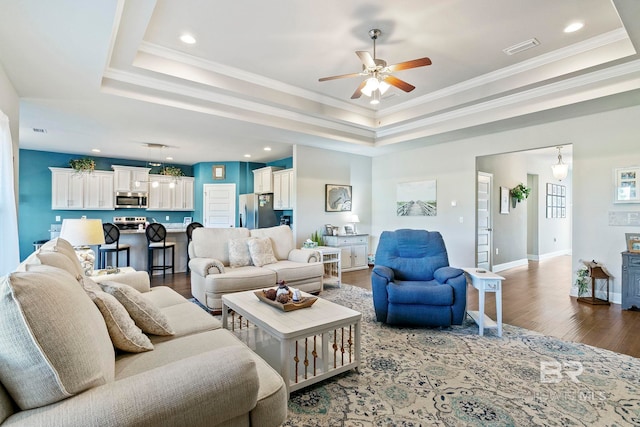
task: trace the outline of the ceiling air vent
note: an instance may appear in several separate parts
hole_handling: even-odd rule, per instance
[[[535,38],[530,39],[507,48],[503,49],[503,52],[508,55],[513,55],[518,53],[529,49],[539,45],[541,43]]]
[[[47,133],[46,129],[40,128],[32,128],[33,132],[38,133]]]

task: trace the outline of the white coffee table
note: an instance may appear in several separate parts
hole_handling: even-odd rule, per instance
[[[476,268],[463,268],[471,285],[478,290],[479,296],[479,311],[468,311],[469,316],[479,325],[479,335],[483,337],[485,328],[496,328],[499,337],[502,337],[502,281],[505,278],[492,272]],[[495,322],[485,314],[485,296],[486,292],[495,293],[496,313],[497,318]]]
[[[351,369],[357,369],[360,363],[360,351],[361,313],[356,311],[320,298],[310,307],[287,312],[282,311],[259,300],[252,291],[222,295],[223,327],[238,331],[241,338],[258,354],[280,373],[285,382],[289,393]],[[257,327],[246,326],[246,321],[251,323]],[[229,315],[229,308],[236,313]],[[312,296],[302,292],[303,296]],[[229,317],[233,317],[231,325]],[[237,326],[235,320],[240,320]]]

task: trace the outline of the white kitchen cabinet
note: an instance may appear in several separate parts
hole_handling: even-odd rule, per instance
[[[354,235],[324,236],[324,242],[326,246],[337,247],[341,249],[341,267],[342,271],[349,271],[369,268],[368,267],[368,234],[358,234]]]
[[[294,194],[295,196],[294,187],[294,169],[285,169],[285,170],[273,172],[274,210],[292,210],[294,205]]]
[[[264,167],[252,171],[254,175],[254,193],[260,194],[269,193],[273,193],[273,172],[280,170],[283,168],[273,167]]]
[[[149,180],[150,182],[148,196],[148,205],[147,210],[171,210],[173,205],[173,197],[174,189],[170,188],[170,182],[173,181],[173,177],[168,177],[164,175],[149,175]]]
[[[190,211],[194,210],[194,177],[179,177],[176,182],[175,192],[173,202],[173,210],[180,211]]]
[[[50,167],[52,175],[52,209],[57,210],[70,210],[83,209],[84,203],[84,188],[85,182],[84,178],[85,174],[76,173],[72,168],[58,168]]]
[[[179,211],[189,211],[193,210],[194,204],[194,177],[174,177],[162,175],[149,175],[149,179],[151,183],[148,195],[148,210]]]
[[[119,192],[145,192],[149,191],[149,184],[148,186],[150,168],[133,167],[127,166],[112,165],[112,169],[114,170],[114,191]]]
[[[114,172],[108,171],[94,171],[93,173],[84,175],[84,209],[97,210],[114,210]]]

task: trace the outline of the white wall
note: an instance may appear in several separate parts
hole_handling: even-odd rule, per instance
[[[295,146],[293,155],[296,178],[295,231],[297,247],[301,247],[302,243],[315,231],[321,231],[326,223],[338,226],[349,224],[351,215],[356,213],[361,221],[357,226],[357,232],[365,234],[369,233],[371,228],[371,209],[372,201],[371,167],[372,159],[368,157],[343,153],[304,146]],[[324,212],[325,184],[333,184],[352,185],[352,212]]]
[[[458,266],[473,266],[475,261],[475,158],[479,156],[573,143],[573,249],[572,262],[574,270],[579,267],[578,259],[595,259],[603,263],[615,277],[612,283],[614,301],[620,301],[620,289],[621,251],[625,250],[624,232],[640,232],[638,227],[608,226],[608,211],[629,211],[640,212],[640,204],[613,205],[613,168],[640,164],[640,119],[640,105],[627,108],[523,128],[387,155],[373,159],[372,171],[374,194],[372,211],[373,217],[372,234],[377,236],[384,230],[406,227],[441,231],[445,239],[451,264]],[[434,217],[398,217],[394,214],[396,183],[436,178],[438,185],[438,215]],[[451,206],[452,199],[458,202],[456,207]],[[458,223],[461,216],[464,222]]]

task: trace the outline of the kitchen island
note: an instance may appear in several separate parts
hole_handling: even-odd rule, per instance
[[[130,264],[135,270],[142,271],[147,271],[147,258],[148,256],[145,230],[120,230],[120,244],[130,244]],[[164,224],[167,230],[167,235],[166,242],[174,242],[175,260],[174,273],[186,272],[187,268],[187,238],[185,228],[180,222],[179,227],[172,224]],[[154,265],[162,265],[162,251],[155,251],[154,256]],[[126,259],[123,252],[119,257],[120,265],[124,266]],[[114,263],[115,256],[109,256],[107,264]],[[168,264],[170,262],[170,253],[168,250],[167,255]],[[161,270],[153,273],[156,274],[162,274]]]

